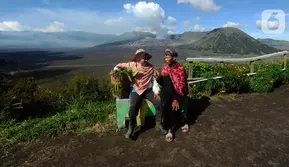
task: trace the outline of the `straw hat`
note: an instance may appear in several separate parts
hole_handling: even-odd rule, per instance
[[[152,57],[153,56],[148,53],[143,49],[139,49],[134,53],[136,54],[132,57],[128,59],[131,61],[135,61],[136,59],[140,59],[145,58],[143,59],[148,60],[152,58]]]

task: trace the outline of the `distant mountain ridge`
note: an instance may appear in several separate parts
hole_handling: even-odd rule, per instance
[[[156,36],[149,33],[140,35],[136,38],[127,40],[118,41],[95,46],[96,48],[111,47],[125,48],[138,47],[175,47],[186,44],[192,43],[197,41],[207,34],[205,33],[207,32],[186,32],[182,34],[178,34],[168,35],[165,38],[159,39]]]
[[[248,54],[252,53],[257,54],[271,53],[280,50],[289,48],[289,41],[281,41],[269,39],[259,39],[257,40],[240,30],[235,28],[219,28],[208,32],[185,32],[181,34],[174,34],[168,35],[164,38],[160,39],[154,34],[147,32],[128,32],[120,35],[102,34],[97,34],[88,32],[76,31],[63,32],[49,33],[28,31],[18,32],[8,32],[0,31],[0,49],[14,49],[23,48],[21,49],[30,48],[40,49],[54,48],[84,48],[82,49],[91,48],[93,52],[94,48],[104,48],[108,49],[119,48],[125,49],[146,48],[150,49],[155,48],[173,47],[186,49],[188,50],[203,51],[207,51],[215,53],[238,54]]]
[[[281,40],[277,40],[266,38],[268,39],[256,39],[263,43],[270,46],[274,47],[281,50],[289,50],[289,41]]]
[[[75,48],[92,47],[96,45],[99,45],[112,42],[124,41],[129,40],[133,41],[142,39],[149,36],[154,38],[156,36],[150,33],[144,32],[130,32],[119,35],[103,34],[98,34],[86,32],[78,31],[58,32],[48,33],[31,31],[11,32],[4,31],[0,31],[0,48],[60,48]]]
[[[14,32],[0,31],[0,48],[56,48],[60,47],[75,48],[87,47],[108,42],[113,40],[118,36],[107,34],[97,34],[86,32],[77,31],[63,32],[59,32],[49,33],[29,31]]]

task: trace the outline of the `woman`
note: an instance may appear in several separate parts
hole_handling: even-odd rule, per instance
[[[131,138],[133,133],[134,133],[134,129],[136,125],[136,119],[139,110],[141,106],[142,100],[146,98],[147,99],[152,102],[156,109],[156,129],[162,134],[166,134],[167,132],[163,127],[161,122],[162,120],[162,116],[160,108],[161,106],[159,94],[159,88],[157,83],[155,80],[159,75],[157,71],[152,64],[147,61],[153,57],[142,49],[137,50],[133,59],[131,62],[118,64],[114,69],[116,70],[120,70],[129,68],[133,70],[133,71],[137,71],[137,75],[133,79],[132,87],[134,87],[130,93],[130,99],[129,122],[129,127],[128,131],[125,136],[127,138]]]

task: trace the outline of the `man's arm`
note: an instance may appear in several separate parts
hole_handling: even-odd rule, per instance
[[[160,92],[160,87],[155,77],[153,75],[153,89],[152,87],[154,94],[159,94]]]
[[[156,80],[158,84],[162,87],[164,86],[163,73],[164,68],[162,68],[160,72],[158,77],[156,77]]]

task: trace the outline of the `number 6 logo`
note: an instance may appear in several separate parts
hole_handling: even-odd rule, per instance
[[[282,10],[264,10],[262,13],[261,27],[262,31],[266,34],[282,34],[285,30],[286,29],[285,24],[285,12]]]

